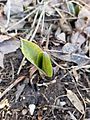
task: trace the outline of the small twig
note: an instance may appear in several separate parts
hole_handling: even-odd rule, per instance
[[[37,11],[34,18],[31,28],[33,28],[35,26],[36,20],[38,16],[39,10],[37,10]]]
[[[18,69],[17,74],[18,76],[22,68],[23,64],[25,60],[25,57],[23,57],[23,58]]]
[[[67,23],[66,19],[61,13],[58,8],[54,7],[54,8],[56,11],[64,21],[66,23]]]
[[[14,66],[12,60],[10,58],[10,61],[12,69],[12,80],[14,80]]]
[[[7,2],[8,9],[7,12],[6,16],[7,14],[7,22],[5,26],[7,28],[9,24],[10,19],[10,15],[11,5],[11,1],[9,0]]]
[[[40,86],[38,87],[43,86],[48,87],[50,85],[56,83],[56,80],[55,79],[47,83],[43,82],[42,84],[37,83],[37,86]]]
[[[63,69],[67,69],[69,68],[65,68],[60,65],[53,59],[51,59],[53,63],[59,67],[59,68],[65,70]]]
[[[87,4],[82,0],[76,0],[82,3],[84,5],[90,9],[90,6]]]
[[[83,83],[80,82],[76,84],[81,87],[83,88],[80,90],[85,91],[88,93],[90,89],[90,88],[88,88],[81,84]]]
[[[42,93],[42,95],[45,99],[47,102],[48,104],[49,102],[48,98],[45,96],[46,95]]]
[[[72,70],[70,71],[68,72],[71,73],[72,73],[73,69],[76,70],[78,70],[84,68],[90,68],[90,65],[86,65],[84,66],[79,67],[77,66],[73,66],[70,68],[68,68]],[[60,80],[64,79],[68,74],[67,72],[63,77],[60,78]],[[66,68],[65,68],[65,69],[69,70]]]
[[[59,3],[51,4],[49,5],[52,7],[59,7],[64,4],[61,2],[57,2]],[[51,1],[52,1],[53,0],[51,0]],[[49,0],[49,2],[50,2],[50,1]]]
[[[35,36],[39,26],[44,13],[44,10],[43,10],[40,15],[37,25],[34,32],[33,33],[32,38],[31,36],[30,41],[32,41],[33,40]]]
[[[52,23],[49,28],[47,38],[46,45],[46,49],[48,49],[49,42],[49,38],[52,26]]]
[[[59,10],[59,11],[70,15],[73,17],[76,17],[68,11],[60,9]],[[66,18],[65,17],[65,19],[66,19]]]
[[[47,106],[52,108],[56,109],[54,108],[61,110],[72,110],[72,108],[70,107],[66,107],[68,108],[64,107],[55,105],[49,105]]]
[[[51,21],[55,21],[55,20],[59,21],[60,19],[60,17],[56,18],[45,19],[45,22]],[[77,17],[65,17],[66,20],[77,20],[79,18]]]
[[[42,19],[42,23],[41,32],[42,36],[44,31],[44,27],[45,15],[45,9],[44,12]]]
[[[90,67],[90,65],[85,65],[81,66],[73,66],[70,68],[77,70],[84,69],[82,68],[86,69],[89,69]]]
[[[89,58],[90,56],[90,37],[89,40],[89,47],[88,45],[89,53]]]
[[[9,87],[4,90],[6,91],[2,91],[4,92],[0,94],[0,100],[1,100],[3,96],[7,93],[15,86],[25,78],[25,76],[20,76],[22,77],[17,78]]]
[[[54,114],[54,110],[55,108],[62,109],[65,107],[59,106],[56,105],[57,100],[63,97],[66,97],[66,95],[61,95],[57,97],[56,97],[52,106],[52,113],[54,117],[55,115]]]
[[[30,32],[27,34],[25,38],[28,39],[29,39],[32,34],[34,30],[33,29],[35,25],[37,18],[39,10],[37,10],[37,11],[34,18],[33,23],[32,23]]]
[[[64,53],[61,51],[57,50],[53,50],[45,49],[45,51],[50,52],[60,53]]]

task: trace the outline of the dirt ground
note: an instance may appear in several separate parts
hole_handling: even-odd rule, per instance
[[[77,84],[76,85],[73,77],[72,79],[72,75],[66,70],[63,70],[59,69],[55,74],[52,79],[42,79],[37,73],[34,79],[35,82],[32,85],[30,82],[30,76],[28,70],[29,72],[30,67],[30,63],[27,63],[23,68],[21,71],[19,76],[16,75],[16,74],[18,70],[19,64],[22,58],[22,53],[21,55],[20,50],[18,50],[18,51],[9,55],[6,55],[4,61],[5,68],[4,70],[0,69],[2,81],[0,84],[0,90],[3,91],[13,82],[13,72],[14,74],[14,79],[18,78],[20,76],[25,76],[25,79],[16,86],[9,91],[5,96],[9,101],[10,106],[8,109],[7,106],[2,109],[0,113],[0,119],[3,120],[3,119],[8,120],[22,120],[20,119],[27,120],[71,120],[71,116],[70,116],[69,112],[73,112],[73,113],[77,119],[77,120],[81,119],[82,120],[83,119],[83,115],[79,113],[72,104],[67,98],[65,95],[66,93],[66,89],[70,89],[80,97],[77,91],[77,87],[84,100],[85,99],[90,98],[90,92],[87,88],[89,87],[89,81],[86,81],[86,78],[90,79],[89,77],[90,75],[82,70],[79,70],[78,73],[80,76],[79,80]],[[30,115],[29,108],[28,109],[29,104],[35,104],[36,106],[33,116]],[[85,118],[89,118],[90,116],[90,106],[88,103],[87,106],[85,108]],[[24,84],[24,87],[18,99],[15,94],[19,94],[19,91],[16,93],[18,86],[21,86],[19,90],[22,88]],[[60,101],[62,102],[65,101],[66,103],[62,108]],[[83,102],[82,98],[80,98],[82,102]],[[38,80],[38,86],[37,84],[36,80],[37,82]],[[17,57],[19,56],[20,58]],[[14,67],[14,72],[13,70]]]

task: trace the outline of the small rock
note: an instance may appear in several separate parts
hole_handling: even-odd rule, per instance
[[[22,111],[22,115],[26,115],[28,111],[26,110],[28,109],[23,109]]]
[[[30,104],[29,107],[29,111],[32,116],[36,107],[34,104]]]

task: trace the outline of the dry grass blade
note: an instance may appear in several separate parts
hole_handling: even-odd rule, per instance
[[[58,8],[54,7],[54,8],[56,11],[65,22],[66,22],[66,19],[65,18],[61,13]]]
[[[89,42],[89,58],[90,56],[90,40]]]
[[[44,9],[41,13],[39,18],[38,21],[37,25],[34,32],[33,33],[32,37],[30,39],[31,42],[33,40],[35,36],[39,26],[44,13]]]
[[[43,35],[44,28],[44,24],[45,16],[45,9],[42,17],[42,22],[41,33]]]
[[[50,34],[52,26],[52,23],[49,28],[48,33],[46,44],[46,49],[48,49],[49,39]]]
[[[0,52],[0,65],[3,69],[4,67],[3,62],[4,54]]]
[[[90,6],[87,4],[82,0],[76,0],[78,1],[90,9]]]
[[[75,116],[69,111],[68,112],[72,120],[77,120]]]
[[[5,26],[7,28],[9,24],[10,18],[10,13],[11,5],[11,1],[9,0],[7,2],[8,9],[7,14],[7,22]]]
[[[69,68],[65,68],[60,65],[53,59],[51,59],[53,63],[59,67],[59,68],[63,69],[67,69]]]
[[[23,57],[19,67],[17,73],[18,76],[20,72],[22,68],[22,66],[23,66],[25,61],[25,57]]]
[[[34,13],[35,13],[37,9],[34,10],[27,15],[22,19],[14,24],[8,28],[7,27],[6,32],[10,30],[14,27],[22,22]]]
[[[26,35],[26,39],[29,39],[32,34],[34,30],[33,29],[35,25],[39,11],[38,9],[37,11],[34,18],[33,23],[32,23],[30,32]]]

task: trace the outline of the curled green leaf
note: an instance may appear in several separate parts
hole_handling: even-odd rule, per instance
[[[41,48],[39,46],[32,42],[28,41],[24,39],[22,39],[21,42],[21,48],[22,52],[27,59],[33,64],[37,64],[36,61],[37,63],[36,59],[37,60],[39,54],[43,52]]]
[[[80,9],[79,5],[76,5],[75,8],[75,15],[78,16]]]
[[[42,66],[42,70],[47,74],[48,74],[49,77],[52,77],[53,72],[52,71],[52,66],[51,62],[50,57],[46,52],[43,52],[43,57]]]
[[[43,52],[43,51],[39,46],[32,42],[28,41],[24,39],[22,39],[21,42],[21,48],[22,52],[24,55],[32,64],[36,66],[38,70],[45,74],[46,76],[51,77],[52,77],[53,73],[52,66],[51,62],[50,57],[46,52]]]

